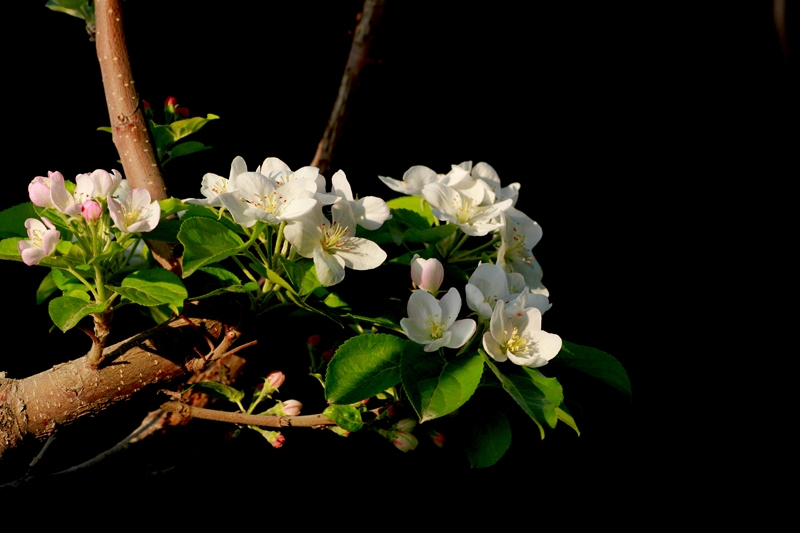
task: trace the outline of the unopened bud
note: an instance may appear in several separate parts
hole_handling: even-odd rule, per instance
[[[315,347],[319,345],[321,341],[321,339],[320,335],[316,334],[311,336],[307,339],[307,344],[311,346]]]
[[[416,253],[411,262],[411,275],[413,284],[418,288],[427,291],[435,296],[444,279],[444,270],[442,264],[437,259],[433,258],[425,260],[421,258]]]
[[[89,222],[93,222],[99,219],[102,215],[102,208],[99,203],[92,200],[84,201],[81,208],[81,213],[84,218]]]

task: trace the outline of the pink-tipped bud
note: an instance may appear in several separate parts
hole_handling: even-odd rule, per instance
[[[177,106],[177,102],[175,98],[170,96],[166,99],[164,103],[165,109],[171,111],[169,112],[174,113]]]
[[[84,201],[81,208],[81,213],[84,218],[89,222],[93,222],[99,219],[102,215],[102,208],[99,203],[92,200]]]
[[[317,347],[320,343],[321,339],[320,335],[317,334],[310,336],[307,341],[307,344],[313,347]]]
[[[425,260],[421,258],[416,253],[411,262],[411,275],[414,286],[435,295],[438,291],[444,279],[444,270],[441,262],[434,258]]]
[[[267,376],[266,380],[269,387],[270,392],[276,391],[285,381],[285,375],[280,371],[273,371]]]
[[[321,356],[326,362],[330,362],[334,355],[334,352],[331,350],[327,350],[321,354]]]
[[[285,438],[280,432],[274,431],[261,431],[262,434],[274,448],[278,448],[282,447],[285,442]]]
[[[431,436],[431,438],[433,442],[437,447],[442,448],[443,446],[444,441],[446,440],[443,434],[437,431],[435,434]]]
[[[282,402],[282,405],[280,410],[282,415],[287,416],[295,416],[299,415],[302,407],[302,403],[296,400],[287,400],[286,402]]]
[[[395,429],[402,432],[409,432],[415,427],[417,423],[415,420],[408,418],[401,420],[394,425]]]
[[[180,107],[176,108],[176,114],[181,117],[184,118],[188,118],[189,116],[189,112],[188,108],[184,107]]]
[[[414,450],[418,446],[418,441],[414,435],[402,431],[398,431],[394,433],[392,441],[395,446],[401,451],[405,453],[410,450]]]

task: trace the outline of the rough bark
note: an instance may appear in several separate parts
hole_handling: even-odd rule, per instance
[[[123,29],[121,5],[119,0],[97,0],[95,4],[96,24],[96,46],[112,131],[113,140],[121,159],[124,174],[132,188],[145,188],[150,194],[152,200],[162,200],[168,198],[164,181],[150,136],[140,99],[135,86]],[[180,255],[175,244],[156,241],[146,241],[156,258],[163,267],[180,274]]]
[[[23,379],[0,379],[0,460],[5,452],[22,444],[24,438],[44,439],[59,426],[70,424],[85,416],[94,414],[128,399],[134,394],[148,388],[161,388],[169,381],[185,374],[193,372],[205,363],[194,348],[208,352],[206,341],[186,320],[190,321],[213,339],[220,339],[227,326],[219,320],[191,318],[178,320],[153,329],[104,349],[104,361],[94,369],[87,356],[59,365],[39,374]]]

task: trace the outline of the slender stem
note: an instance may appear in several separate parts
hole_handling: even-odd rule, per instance
[[[238,258],[236,255],[231,255],[233,259],[242,270],[247,277],[252,281],[257,283],[257,281],[249,271],[242,263]]]
[[[94,287],[85,279],[74,269],[68,264],[67,268],[70,273],[78,279],[85,285],[86,285],[90,292],[94,295],[95,299],[99,302],[101,301]]]

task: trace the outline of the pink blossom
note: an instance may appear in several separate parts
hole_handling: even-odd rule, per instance
[[[92,200],[90,200],[83,203],[81,209],[81,213],[88,222],[92,222],[98,220],[102,215],[102,208],[99,203]]]

